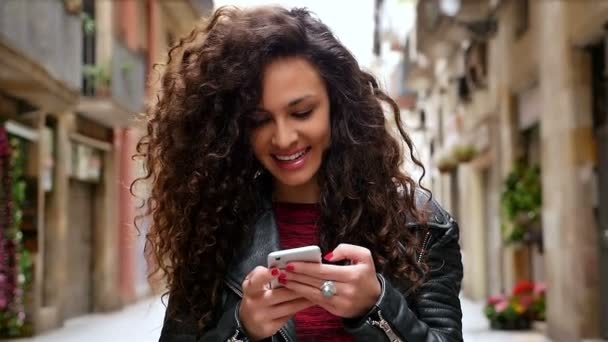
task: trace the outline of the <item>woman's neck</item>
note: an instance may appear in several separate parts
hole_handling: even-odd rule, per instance
[[[273,197],[274,201],[293,203],[318,203],[320,195],[320,188],[315,178],[308,183],[297,186],[288,186],[275,181],[274,192]]]

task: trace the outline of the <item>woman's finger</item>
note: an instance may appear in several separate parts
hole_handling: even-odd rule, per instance
[[[323,284],[326,280],[336,280],[334,279],[325,279],[325,280],[314,277],[304,273],[297,273],[288,271],[283,273],[279,278],[283,277],[289,282],[293,281],[315,287],[320,289]]]
[[[267,288],[267,284],[274,278],[278,276],[278,272],[275,272],[277,276],[274,276],[270,270],[266,268],[258,265],[255,269],[248,274],[243,282],[242,286],[244,295],[251,296],[262,294]]]
[[[357,264],[362,263],[369,264],[369,263],[373,264],[373,259],[370,250],[364,247],[359,246],[350,244],[343,244],[338,245],[331,253],[329,253],[324,257],[326,261],[335,262],[345,260],[349,260],[353,264]]]
[[[301,262],[292,262],[287,265],[286,272],[289,273],[304,274],[324,281],[331,280],[343,282],[349,282],[352,278],[353,270],[353,266],[344,266],[324,264]]]
[[[283,287],[281,288],[267,290],[264,294],[263,297],[267,305],[271,306],[280,304],[285,302],[289,302],[302,297],[302,296],[289,289]]]
[[[300,298],[291,301],[272,306],[269,311],[269,319],[273,320],[282,319],[286,317],[291,317],[300,311],[315,305],[309,300],[305,298]]]
[[[296,282],[297,281],[286,281],[283,285],[287,288],[318,305],[325,304],[330,304],[332,301],[334,299],[340,295],[340,291],[343,285],[335,281],[336,289],[336,294],[333,296],[328,298],[323,296],[321,291],[320,286],[312,286],[308,284]]]

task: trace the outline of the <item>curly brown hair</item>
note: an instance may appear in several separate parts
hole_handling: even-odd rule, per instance
[[[336,38],[326,26],[305,9],[288,10],[280,7],[261,7],[245,10],[223,7],[170,49],[156,102],[146,111],[147,133],[138,144],[136,157],[142,158],[146,166],[146,175],[136,180],[151,183],[151,192],[146,201],[146,215],[152,216],[152,225],[147,235],[147,251],[157,265],[150,272],[160,271],[166,276],[170,300],[187,305],[201,332],[215,314],[227,268],[239,247],[234,241],[245,241],[260,210],[258,195],[272,192],[269,174],[255,158],[250,145],[251,117],[260,101],[262,76],[265,66],[277,58],[295,56],[304,58],[315,67],[326,84],[330,101],[331,143],[319,171],[321,222],[321,247],[327,252],[342,242],[364,246],[372,251],[378,271],[419,284],[423,279],[414,257],[421,243],[411,230],[404,228],[405,216],[424,222],[423,214],[415,207],[415,192],[418,184],[401,170],[404,155],[400,143],[389,133],[382,104],[388,104],[395,118],[400,135],[408,146],[411,160],[424,171],[424,167],[414,155],[412,141],[402,127],[398,105],[379,88],[376,78],[361,69],[353,56]]]

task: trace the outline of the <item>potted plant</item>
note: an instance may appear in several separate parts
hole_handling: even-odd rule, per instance
[[[458,164],[457,160],[455,159],[451,156],[445,156],[447,157],[440,158],[437,163],[437,167],[441,173],[447,173],[451,172],[457,168]]]
[[[66,12],[70,14],[77,14],[81,12],[82,10],[83,4],[82,0],[64,0],[64,7]]]
[[[525,330],[530,329],[533,321],[538,320],[544,320],[545,316],[545,285],[541,283],[536,284],[526,281],[522,281],[517,284],[510,295],[500,295],[492,296],[488,299],[484,308],[484,313],[489,320],[491,328],[502,330]]]
[[[88,37],[91,37],[95,35],[96,29],[96,24],[94,19],[88,14],[83,12],[82,14],[81,12],[81,17],[83,30],[83,34]]]
[[[464,144],[466,145],[459,145],[454,148],[453,153],[453,157],[459,162],[466,163],[471,161],[477,154],[477,150],[474,145],[468,144]]]
[[[531,308],[533,320],[542,322],[546,321],[546,284],[542,283],[535,283],[533,291],[533,303]]]
[[[94,90],[95,96],[106,97],[110,95],[111,84],[112,80],[110,68],[108,65],[83,65],[83,75],[86,81],[90,83]]]
[[[538,166],[530,167],[520,162],[508,176],[504,184],[504,189],[501,195],[501,206],[507,220],[503,225],[503,235],[505,243],[509,244],[518,243],[537,243],[542,250],[541,218],[542,200],[542,192],[540,176],[540,169]]]

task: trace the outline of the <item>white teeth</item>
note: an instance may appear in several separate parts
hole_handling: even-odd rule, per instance
[[[300,152],[292,155],[287,156],[283,156],[275,155],[275,156],[278,160],[285,161],[290,161],[295,160],[299,158],[304,155],[307,151],[308,150],[304,150]]]

